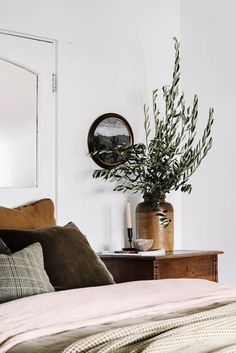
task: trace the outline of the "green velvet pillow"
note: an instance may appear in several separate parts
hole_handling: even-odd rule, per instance
[[[101,260],[92,249],[86,238],[72,222],[63,227],[57,226],[48,228],[31,230],[0,230],[0,236],[9,248],[14,252],[23,248],[32,243],[39,242],[43,249],[45,269],[49,277],[50,281],[56,290],[62,290],[75,288],[96,286],[114,284],[113,278]]]
[[[39,243],[35,243],[16,253],[9,255],[0,254],[0,303],[1,303],[20,298],[54,291],[54,289],[50,283],[47,275],[44,269],[43,255],[41,246]]]

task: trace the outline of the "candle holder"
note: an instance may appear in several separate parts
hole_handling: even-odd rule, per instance
[[[133,232],[132,228],[127,228],[128,239],[130,246],[131,249],[132,247],[132,242],[133,236]]]

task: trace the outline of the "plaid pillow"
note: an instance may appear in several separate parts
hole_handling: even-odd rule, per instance
[[[42,293],[53,292],[54,290],[44,269],[44,264],[42,248],[39,243],[35,243],[11,255],[0,254],[0,304],[11,300]]]

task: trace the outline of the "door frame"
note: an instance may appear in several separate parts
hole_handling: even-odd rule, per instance
[[[15,31],[8,30],[1,28],[0,29],[0,34],[1,34],[18,37],[26,39],[34,40],[43,42],[50,43],[53,45],[53,57],[54,69],[52,74],[54,74],[55,78],[56,88],[54,92],[54,98],[52,103],[53,105],[54,127],[54,135],[55,147],[54,160],[55,166],[54,195],[55,213],[55,217],[57,220],[58,198],[58,154],[57,156],[58,147],[57,149],[58,143],[58,105],[57,84],[58,62],[57,63],[58,49],[58,41],[55,39],[44,37],[39,36]]]

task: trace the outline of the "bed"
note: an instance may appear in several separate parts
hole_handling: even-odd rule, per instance
[[[15,229],[9,229],[9,224],[1,226],[1,208],[0,211],[0,236],[6,246],[5,253],[0,255],[0,329],[0,353],[74,353],[79,352],[98,353],[123,353],[182,352],[191,353],[210,352],[227,353],[236,352],[236,288],[200,279],[170,279],[154,281],[142,281],[114,284],[106,268],[91,250],[87,241],[72,224],[60,228],[54,224],[45,228],[45,223],[32,231],[32,223],[28,230],[14,223]],[[76,265],[70,260],[76,256],[73,252],[59,260],[62,248],[68,242],[77,255]],[[20,277],[14,276],[21,264],[29,259],[32,264],[32,271],[27,268],[28,279],[22,271]],[[15,270],[10,279],[6,277],[5,267]],[[91,256],[94,256],[91,268],[86,261],[87,256],[91,264]],[[31,273],[37,273],[36,279],[30,279]],[[41,263],[41,254],[43,252],[45,262]],[[31,256],[36,256],[37,261],[33,262]],[[90,286],[88,280],[93,280]],[[50,222],[55,223],[51,218]]]

